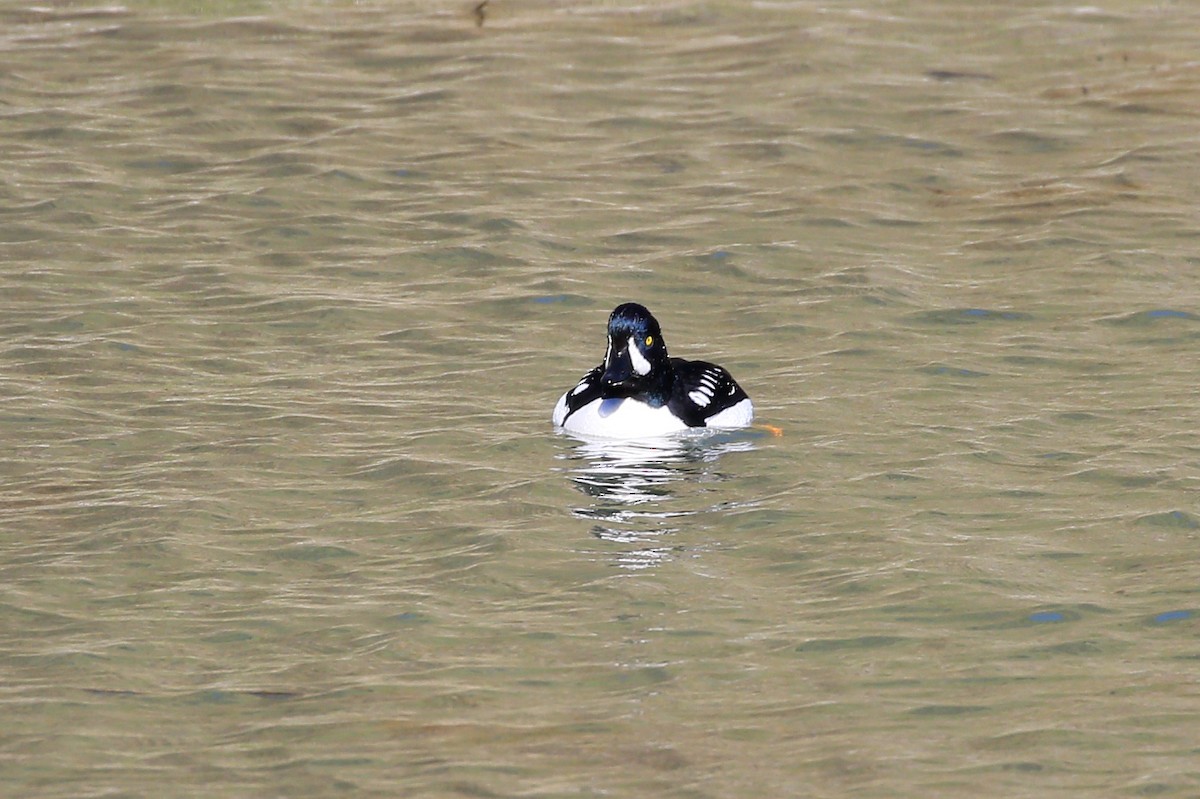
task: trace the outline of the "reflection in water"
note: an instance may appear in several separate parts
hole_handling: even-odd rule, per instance
[[[591,502],[574,510],[575,516],[596,521],[592,534],[603,540],[637,547],[619,554],[617,561],[623,568],[640,569],[652,567],[669,557],[672,547],[663,543],[664,536],[677,531],[684,520],[705,512],[743,506],[749,503],[724,503],[703,507],[672,501],[681,499],[680,485],[724,480],[723,475],[715,468],[720,456],[730,452],[742,452],[754,449],[754,433],[697,433],[633,441],[618,441],[594,439],[578,440],[574,449],[558,456],[573,462],[569,470],[572,481]]]

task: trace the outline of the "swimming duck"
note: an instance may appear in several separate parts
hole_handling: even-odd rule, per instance
[[[725,368],[708,362],[669,357],[658,321],[644,306],[636,303],[624,303],[615,308],[608,319],[607,348],[604,360],[558,400],[551,417],[554,424],[572,433],[611,438],[636,438],[662,436],[694,428],[738,428],[748,426],[753,418],[753,402]]]

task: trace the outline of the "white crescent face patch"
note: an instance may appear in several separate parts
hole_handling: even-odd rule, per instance
[[[630,337],[627,341],[627,348],[634,371],[639,375],[643,376],[647,374],[651,371],[651,364],[641,353],[633,337]]]

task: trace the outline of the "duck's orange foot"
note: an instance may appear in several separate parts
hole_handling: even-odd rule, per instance
[[[782,428],[764,423],[756,423],[751,425],[752,427],[758,429],[764,430],[774,437],[781,437],[784,432]]]

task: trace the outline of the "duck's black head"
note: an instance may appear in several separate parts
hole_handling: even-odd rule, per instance
[[[608,320],[608,347],[605,358],[602,379],[607,385],[627,390],[632,394],[642,392],[661,394],[670,377],[669,359],[658,322],[644,306],[636,303],[623,303],[613,310]]]

